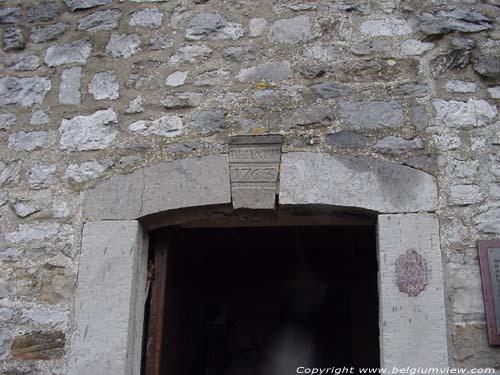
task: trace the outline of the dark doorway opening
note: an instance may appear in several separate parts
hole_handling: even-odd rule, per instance
[[[164,308],[159,374],[178,375],[277,375],[296,374],[299,366],[320,368],[343,367],[379,367],[377,264],[374,226],[302,226],[296,227],[183,229],[170,231],[168,235]],[[160,235],[155,241],[164,241]]]

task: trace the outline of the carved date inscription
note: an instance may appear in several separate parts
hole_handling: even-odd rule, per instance
[[[233,208],[246,208],[269,209],[274,208],[281,155],[281,136],[241,136],[230,139],[229,152],[230,166],[231,188],[233,204]]]
[[[415,249],[408,249],[407,251],[396,259],[395,268],[396,284],[401,292],[408,294],[411,297],[416,297],[424,290],[428,282],[427,277],[427,266],[424,258],[417,253]]]

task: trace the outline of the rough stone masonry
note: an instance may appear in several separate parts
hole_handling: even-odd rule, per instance
[[[0,274],[0,374],[67,374],[67,350],[72,330],[72,310],[82,227],[81,194],[102,179],[165,160],[227,152],[227,138],[232,135],[281,134],[284,138],[283,152],[313,151],[331,154],[362,155],[400,163],[432,174],[438,181],[441,246],[444,263],[448,326],[452,365],[468,367],[500,367],[500,351],[487,345],[476,245],[476,240],[500,237],[500,123],[497,115],[500,96],[500,0],[321,0],[315,1],[253,0],[0,0]]]

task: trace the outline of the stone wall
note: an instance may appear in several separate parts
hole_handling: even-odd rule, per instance
[[[0,87],[0,372],[6,374],[66,374],[66,355],[72,327],[72,309],[82,227],[81,194],[101,179],[166,160],[227,152],[227,136],[242,134],[283,134],[284,152],[313,151],[337,154],[367,155],[417,168],[435,176],[439,186],[439,208],[452,364],[456,366],[500,366],[500,352],[487,344],[475,240],[500,237],[500,131],[497,108],[500,97],[500,4],[499,0],[323,0],[306,2],[247,0],[0,0],[0,24],[2,41]]]

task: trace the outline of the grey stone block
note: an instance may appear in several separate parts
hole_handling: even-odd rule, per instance
[[[41,2],[35,5],[28,8],[27,15],[27,21],[31,23],[32,22],[43,21],[45,22],[54,20],[59,14],[60,10],[59,6],[54,2]]]
[[[77,30],[86,30],[90,32],[95,32],[103,30],[112,30],[118,28],[120,19],[122,15],[121,9],[110,9],[112,10],[97,11],[79,19]]]
[[[140,370],[140,356],[141,352],[147,267],[147,245],[138,221],[106,221],[89,223],[84,226],[82,240],[75,305],[75,326],[68,363],[70,373],[76,375],[85,375],[103,373],[110,375],[139,374]]]
[[[362,101],[358,102],[354,101],[344,101],[339,102],[341,118],[348,127],[355,129],[372,129],[395,128],[402,127],[404,124],[404,118],[403,109],[400,102],[396,100],[384,101]]]
[[[275,43],[294,44],[306,42],[312,39],[313,37],[310,20],[308,16],[303,15],[275,21],[271,26],[268,35],[269,42]]]
[[[0,104],[14,104],[29,108],[35,104],[42,104],[44,98],[51,89],[51,80],[47,78],[34,76],[36,77],[17,78],[15,77],[5,77],[0,79]]]
[[[369,157],[339,156],[316,153],[297,152],[283,154],[282,159],[280,179],[280,205],[315,204],[362,208],[383,213],[396,213],[427,211],[434,211],[437,207],[437,185],[432,176],[423,172],[397,164]]]
[[[407,366],[414,367],[436,366],[444,368],[448,366],[448,356],[443,276],[439,234],[439,222],[437,216],[430,214],[407,214],[403,215],[378,215],[379,301],[380,342],[383,348],[381,355],[381,367],[388,368]],[[420,293],[413,293],[418,285]]]
[[[74,63],[85,64],[90,55],[92,50],[91,42],[82,39],[76,41],[54,45],[48,48],[45,55],[45,61],[48,66],[51,67],[59,66],[65,64]]]
[[[130,174],[118,175],[98,183],[95,188],[91,189],[86,192],[83,205],[85,217],[96,220],[133,219],[159,212],[181,208],[231,203],[229,175],[229,163],[226,155],[176,160],[142,168]]]
[[[72,11],[74,11],[82,9],[87,9],[102,5],[108,4],[112,2],[112,0],[63,0],[67,7]]]
[[[42,43],[53,40],[57,39],[65,33],[67,29],[67,24],[63,22],[60,22],[55,24],[46,26],[39,26],[30,28],[30,38],[33,43]]]

